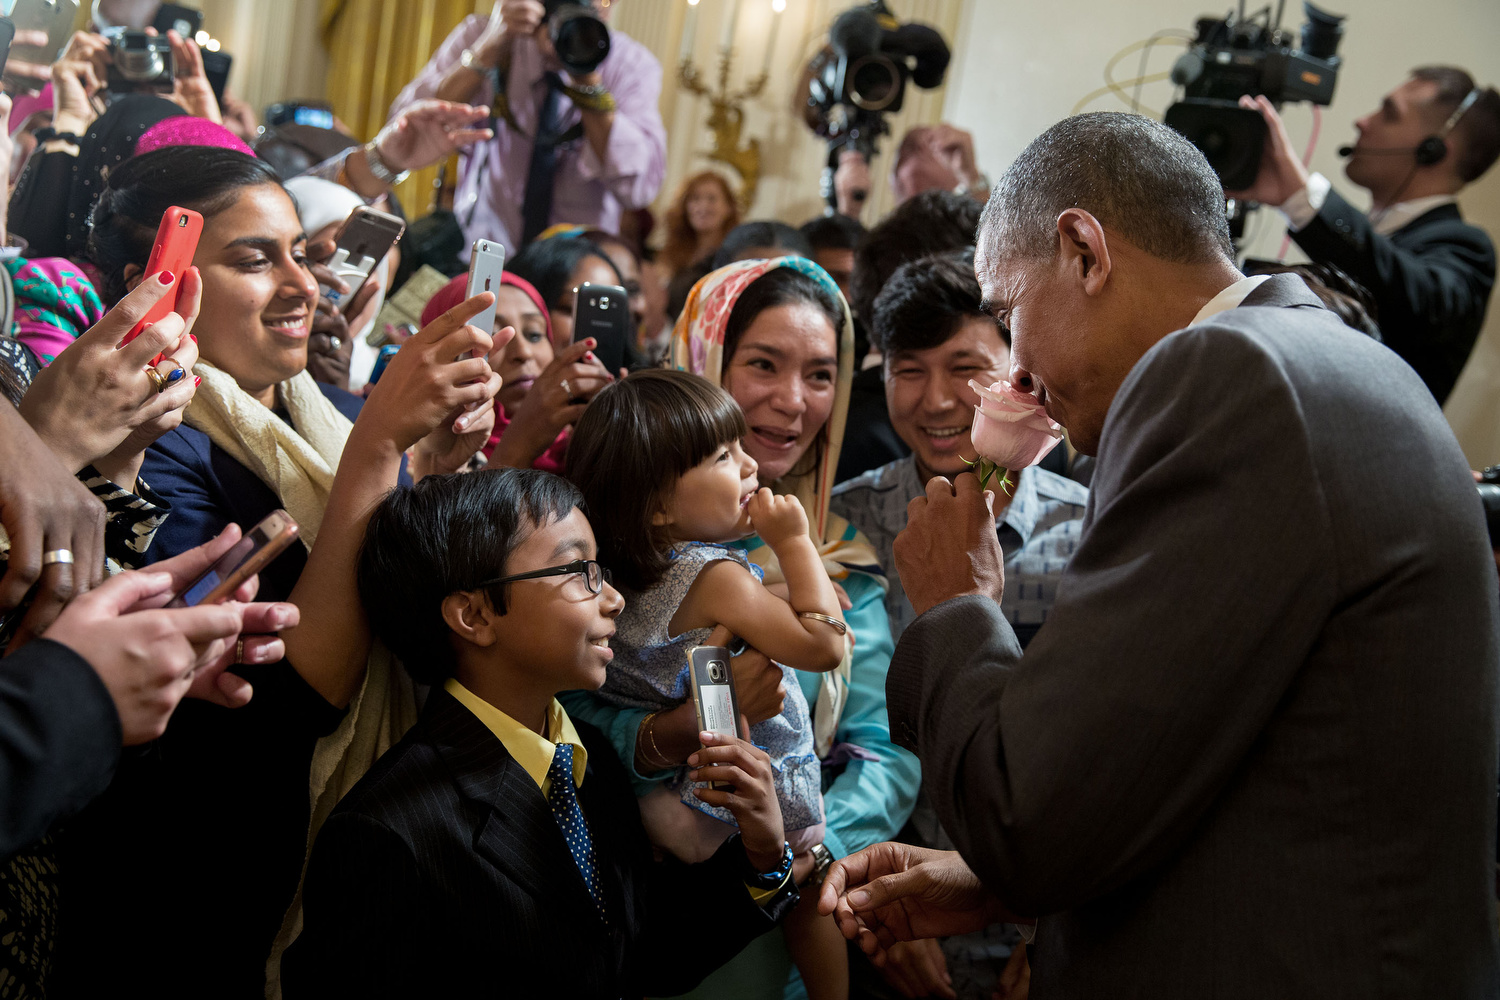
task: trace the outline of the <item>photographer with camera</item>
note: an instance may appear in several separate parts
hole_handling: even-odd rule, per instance
[[[1287,219],[1290,235],[1314,262],[1336,265],[1373,292],[1384,341],[1415,369],[1441,404],[1453,388],[1480,330],[1496,273],[1496,252],[1488,234],[1463,220],[1454,195],[1486,172],[1500,155],[1500,92],[1480,86],[1461,68],[1419,67],[1373,111],[1355,122],[1359,140],[1339,152],[1349,158],[1345,171],[1350,180],[1371,192],[1372,210],[1368,215],[1352,207],[1320,173],[1309,173],[1294,149],[1279,114],[1265,97],[1241,98],[1241,106],[1261,113],[1268,131],[1260,167],[1252,187],[1228,195],[1276,207]]]
[[[647,207],[656,196],[665,173],[666,138],[658,107],[663,69],[642,44],[605,26],[613,5],[533,0],[498,0],[488,20],[473,14],[451,33],[417,78],[398,97],[390,110],[393,116],[417,100],[430,97],[492,106],[495,136],[464,153],[454,208],[468,241],[481,237],[503,243],[511,252],[518,251],[556,221],[618,231],[622,211]]]

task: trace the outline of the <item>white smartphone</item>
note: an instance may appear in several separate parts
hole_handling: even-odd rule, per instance
[[[473,243],[466,293],[467,299],[486,291],[497,294],[501,284],[506,256],[504,245],[479,238]],[[496,309],[493,303],[488,308],[468,322],[489,334],[493,332]]]

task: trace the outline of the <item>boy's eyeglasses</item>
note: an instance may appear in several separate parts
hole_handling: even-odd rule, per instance
[[[583,577],[590,594],[597,595],[601,593],[604,584],[612,581],[611,571],[595,560],[576,560],[566,564],[490,580],[483,582],[477,586],[484,587],[496,586],[520,581],[557,576],[579,575]]]

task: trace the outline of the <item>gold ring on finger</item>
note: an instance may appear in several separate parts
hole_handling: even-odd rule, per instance
[[[170,384],[169,379],[152,366],[147,366],[144,370],[154,387],[157,394],[161,394],[167,389]]]
[[[185,377],[187,373],[185,369],[177,359],[170,357],[165,357],[162,363],[170,363],[171,368],[163,377],[167,386],[173,385]]]

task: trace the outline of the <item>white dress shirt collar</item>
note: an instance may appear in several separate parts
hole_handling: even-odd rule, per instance
[[[1203,306],[1195,316],[1189,325],[1196,325],[1221,312],[1238,307],[1248,295],[1269,278],[1269,275],[1255,275],[1242,278],[1223,289]]]

